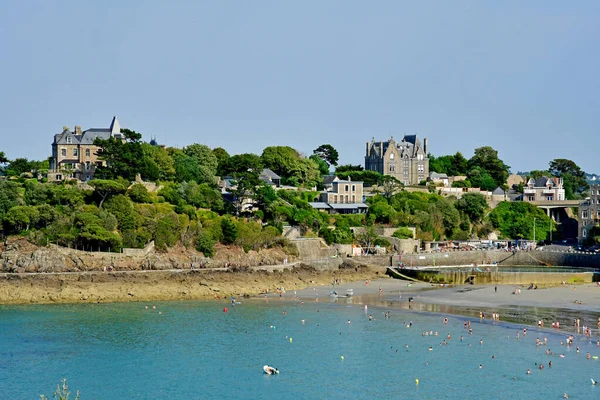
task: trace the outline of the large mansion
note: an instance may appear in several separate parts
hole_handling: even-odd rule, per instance
[[[427,179],[429,175],[429,160],[427,156],[427,139],[423,138],[423,146],[416,135],[405,135],[401,141],[396,142],[392,136],[388,141],[376,142],[374,138],[366,144],[365,166],[365,170],[373,170],[385,175],[390,175],[406,185],[417,185],[422,181]]]
[[[48,174],[48,181],[58,181],[66,179],[78,179],[84,181],[92,179],[97,166],[105,165],[104,161],[98,159],[97,154],[99,147],[93,144],[96,138],[105,139],[113,137],[122,139],[121,128],[116,116],[113,118],[109,128],[93,128],[83,131],[80,126],[76,126],[73,132],[68,127],[64,127],[61,133],[54,135],[54,140],[52,144],[52,154],[50,158],[50,168]]]

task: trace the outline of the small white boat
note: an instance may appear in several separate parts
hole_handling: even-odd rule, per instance
[[[266,365],[263,368],[264,372],[269,375],[278,374],[279,374],[279,370],[276,368]]]

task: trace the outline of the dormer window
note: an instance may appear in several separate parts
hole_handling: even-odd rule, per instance
[[[66,137],[66,142],[67,144],[71,144],[72,142],[72,138],[69,136]]]
[[[389,158],[391,159],[389,160],[394,160],[394,155],[395,154],[391,153]]]

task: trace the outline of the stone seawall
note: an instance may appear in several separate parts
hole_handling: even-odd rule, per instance
[[[534,251],[519,251],[514,254],[502,251],[454,251],[456,252],[403,255],[358,257],[354,259],[369,265],[386,266],[397,266],[400,260],[407,266],[451,266],[492,264],[496,263],[503,266],[520,266],[524,265],[541,266],[565,266],[595,268],[600,268],[600,255],[596,254]]]
[[[526,285],[533,283],[536,285],[550,285],[561,284],[562,282],[573,283],[590,283],[594,281],[595,274],[591,272],[560,272],[556,273],[534,272],[519,272],[515,271],[507,272],[473,272],[469,270],[458,271],[454,270],[424,270],[406,269],[401,271],[404,275],[421,281],[441,283],[460,284],[467,284],[472,282],[474,284],[503,284]]]

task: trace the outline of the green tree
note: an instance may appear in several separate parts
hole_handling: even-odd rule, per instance
[[[90,186],[94,187],[95,191],[100,197],[99,208],[102,209],[103,204],[107,198],[126,191],[127,187],[123,181],[119,180],[114,180],[94,179],[89,182]]]
[[[330,165],[337,166],[339,158],[338,152],[332,145],[328,144],[323,144],[313,151],[313,154],[317,156],[326,162]]]
[[[184,148],[183,152],[187,155],[196,159],[198,163],[198,165],[203,182],[213,183],[215,180],[215,176],[217,172],[218,162],[216,155],[213,152],[208,146],[199,144],[193,144]]]
[[[202,176],[202,172],[199,164],[197,159],[182,152],[176,149],[173,154],[174,165],[175,173],[175,177],[176,181],[181,182],[188,182],[192,181],[197,182],[204,182],[204,179],[209,178],[208,176]]]
[[[2,220],[9,209],[20,204],[21,202],[19,193],[19,189],[18,185],[12,182],[8,181],[0,181],[0,220]]]
[[[383,177],[382,190],[381,192],[384,198],[389,201],[392,197],[402,190],[403,184],[394,177],[387,175]]]
[[[572,161],[567,159],[555,159],[550,162],[550,167],[549,171],[552,175],[563,178],[563,186],[565,190],[565,195],[567,199],[578,199],[583,197],[584,193],[588,190],[589,186],[585,176],[585,172],[581,170],[579,166]]]
[[[535,231],[535,240],[544,240],[548,237],[551,224],[551,220],[543,210],[527,202],[501,202],[498,206],[491,211],[489,215],[489,219],[493,227],[501,232],[504,237],[511,239],[526,239],[530,240],[534,239],[534,229]]]
[[[9,163],[6,169],[6,175],[11,176],[19,176],[24,173],[33,171],[32,165],[30,161],[26,158],[17,158]]]
[[[127,194],[132,201],[138,203],[148,203],[152,202],[152,198],[149,193],[146,187],[140,183],[135,184],[129,189]]]
[[[481,221],[488,206],[485,196],[479,193],[465,193],[455,204],[456,209],[461,212],[468,216],[470,220],[477,223]]]
[[[263,162],[260,156],[250,153],[241,154],[232,156],[223,162],[222,176],[228,176],[239,177],[248,173],[255,174],[258,178],[258,174],[263,170]]]
[[[106,162],[107,166],[97,167],[95,176],[100,179],[114,179],[121,177],[129,181],[133,181],[138,173],[146,180],[157,180],[159,173],[158,167],[151,157],[147,157],[142,146],[141,137],[140,133],[127,129],[122,129],[121,131],[123,138],[111,136],[107,139],[95,138],[94,145],[99,146],[98,154],[98,158]]]
[[[336,176],[342,175],[348,172],[359,172],[364,170],[363,166],[357,165],[353,165],[347,164],[349,165],[345,165],[337,166],[337,167],[335,171]]]
[[[314,154],[309,157],[310,159],[311,160],[317,164],[319,171],[321,175],[328,175],[329,173],[329,164],[325,161],[319,156],[315,154]]]
[[[214,247],[216,243],[215,239],[212,236],[209,232],[205,230],[201,230],[196,239],[196,250],[202,252],[205,257],[212,257],[214,254]]]
[[[221,228],[223,236],[221,240],[222,244],[229,245],[234,244],[238,236],[238,232],[236,224],[234,220],[230,216],[226,216],[221,219]]]
[[[271,146],[264,149],[261,158],[265,167],[270,169],[282,177],[286,183],[296,186],[302,185],[310,187],[316,185],[320,180],[319,166],[313,160],[304,158],[294,149],[288,146]]]
[[[484,169],[479,167],[475,167],[468,173],[470,184],[474,187],[478,187],[482,189],[488,191],[493,191],[497,187],[497,183],[491,175]]]
[[[469,174],[469,178],[474,187],[478,186],[473,181],[470,174],[474,171],[481,170],[485,171],[492,178],[495,183],[494,185],[487,185],[486,179],[481,179],[487,187],[494,186],[491,190],[506,183],[509,174],[508,172],[510,168],[503,161],[498,158],[498,152],[489,146],[485,146],[476,149],[472,158],[468,162]]]
[[[158,180],[165,181],[171,181],[175,180],[175,172],[174,161],[168,149],[160,146],[154,146],[148,143],[141,143],[142,152],[147,160],[147,163],[151,168],[154,164],[158,170]]]
[[[222,177],[223,176],[224,166],[227,162],[231,156],[229,154],[225,149],[221,147],[217,147],[212,150],[217,160],[217,174]]]
[[[451,166],[452,156],[447,155],[443,156],[436,157],[428,153],[429,163],[429,169],[431,172],[444,173],[449,175],[449,170]]]
[[[31,225],[37,223],[39,216],[39,212],[35,206],[14,206],[8,210],[4,218],[4,223],[8,225],[14,232],[18,233],[24,230],[27,231],[30,229]]]
[[[468,161],[459,151],[452,156],[450,168],[449,168],[448,172],[450,176],[455,176],[466,175],[468,171]]]

